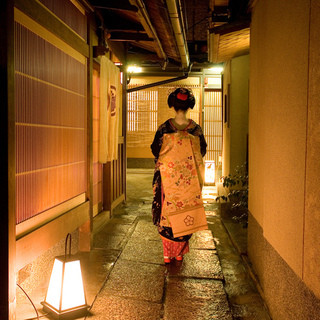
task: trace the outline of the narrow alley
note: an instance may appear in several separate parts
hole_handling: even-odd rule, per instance
[[[210,229],[194,234],[190,243],[190,251],[182,263],[175,261],[165,267],[163,260],[161,239],[152,223],[151,214],[152,189],[151,187],[153,171],[149,169],[128,169],[128,198],[126,204],[118,207],[112,218],[104,225],[98,222],[104,219],[103,215],[96,218],[94,223],[94,251],[81,254],[88,302],[90,309],[86,319],[154,320],[158,319],[175,320],[248,319],[265,320],[269,319],[260,296],[246,270],[238,252],[233,246],[219,216],[218,207],[215,203],[206,205],[207,217]]]
[[[7,0],[0,3],[1,126],[1,181],[5,187],[1,193],[0,300],[0,320],[35,320],[77,316],[83,320],[225,320],[320,320],[320,164],[319,160],[320,140],[320,1],[227,0]],[[160,237],[153,221],[159,225]],[[199,180],[203,168],[204,179]]]

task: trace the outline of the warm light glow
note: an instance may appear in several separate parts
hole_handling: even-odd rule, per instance
[[[217,88],[215,89],[221,88],[221,77],[220,75],[218,76],[214,76],[213,78],[213,76],[206,78],[206,80],[205,87],[212,88]]]
[[[53,267],[49,284],[46,298],[46,302],[58,310],[59,310],[60,305],[61,289],[62,282],[63,264],[60,260],[56,259],[55,259]]]
[[[204,186],[202,190],[202,196],[204,203],[208,203],[214,201],[216,201],[215,200],[217,196],[217,187],[215,186]]]
[[[219,66],[211,68],[209,70],[216,74],[221,74],[223,71],[224,70],[223,67],[217,67]]]
[[[85,299],[81,272],[80,261],[76,260],[77,261],[66,262],[65,267],[64,281],[63,285],[62,300],[62,310],[64,310],[80,306],[85,304]]]
[[[60,313],[64,312],[67,310],[87,305],[86,304],[80,262],[79,260],[68,261],[64,262],[56,258],[54,264],[50,280],[46,298],[45,302],[55,308]]]
[[[140,73],[142,72],[142,68],[141,67],[133,66],[128,66],[127,71],[129,73]]]
[[[210,161],[206,160],[205,163],[205,183],[215,183],[215,161]]]

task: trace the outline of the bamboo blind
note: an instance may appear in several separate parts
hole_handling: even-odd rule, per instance
[[[86,191],[87,178],[86,131],[86,65],[31,31],[16,21],[15,26],[15,97],[16,119],[16,224],[24,221],[48,209],[58,205]]]
[[[99,205],[102,205],[102,176],[103,165],[99,163],[98,158],[99,152],[98,147],[99,149],[99,124],[100,120],[99,115],[100,92],[99,87],[100,89],[100,79],[99,70],[95,69],[93,71],[93,201],[94,211],[98,211]],[[93,212],[96,214],[97,212]]]
[[[204,103],[204,128],[203,128],[206,141],[208,145],[207,148],[207,153],[204,160],[214,160],[217,167],[219,160],[219,156],[222,152],[222,115],[221,94],[221,90],[205,90]]]

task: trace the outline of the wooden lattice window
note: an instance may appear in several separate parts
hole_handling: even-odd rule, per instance
[[[144,90],[132,92],[128,94],[128,121],[127,125],[128,133],[128,147],[149,148],[153,138],[154,133],[157,129],[158,121],[158,90]]]
[[[207,148],[207,153],[205,157],[205,160],[215,161],[215,166],[217,167],[219,163],[219,156],[221,156],[222,150],[222,113],[221,90],[219,89],[215,90],[205,90],[204,103],[204,122],[203,129],[206,141],[208,145]]]
[[[140,132],[145,131],[143,132],[155,131],[157,128],[158,97],[158,90],[142,90],[140,91],[132,92],[128,94],[128,131],[136,132],[138,131]]]

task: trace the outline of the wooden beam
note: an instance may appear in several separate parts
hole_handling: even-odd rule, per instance
[[[243,20],[245,21],[240,21],[238,22],[225,24],[218,27],[216,27],[209,29],[210,34],[212,33],[222,35],[233,32],[237,31],[250,27],[251,21],[247,20]]]
[[[109,40],[112,41],[153,41],[153,39],[149,38],[149,36],[145,33],[141,33],[123,32],[111,32],[111,36]]]
[[[127,72],[123,72],[122,93],[122,126],[123,144],[119,144],[119,147],[123,146],[122,147],[122,158],[122,181],[124,197],[124,201],[126,201],[127,197],[127,116],[128,112],[127,99],[127,91],[126,93],[127,87]],[[126,59],[127,57],[127,47],[125,53],[126,55]]]
[[[118,0],[114,1],[110,0],[106,1],[102,0],[94,0],[90,3],[96,8],[108,10],[125,11],[133,12],[137,12],[138,10],[139,9],[135,6],[129,4],[128,1]]]
[[[19,239],[16,246],[17,254],[17,271],[19,270],[49,249],[62,239],[64,239],[67,234],[72,232],[89,220],[89,200],[81,205],[69,211],[38,229]]]
[[[107,27],[107,31],[110,33],[114,32],[131,33],[136,33],[140,32],[144,33],[145,31],[142,26],[137,25],[133,25],[133,24],[130,26],[126,25],[128,26],[122,25],[116,26],[112,24],[110,27]]]

